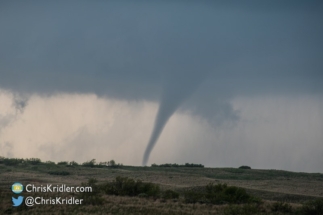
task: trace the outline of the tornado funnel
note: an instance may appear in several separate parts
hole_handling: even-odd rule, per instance
[[[163,92],[158,111],[156,117],[154,127],[150,138],[144,154],[143,159],[142,165],[146,166],[149,159],[150,154],[154,147],[166,124],[175,111],[176,111],[183,101],[187,99],[197,88],[200,84],[206,77],[207,73],[206,72],[202,73],[188,73],[191,75],[186,75],[182,71],[182,73],[173,74],[169,77],[164,85]]]

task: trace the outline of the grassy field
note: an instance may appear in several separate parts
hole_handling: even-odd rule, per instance
[[[315,173],[299,173],[276,170],[262,170],[231,168],[158,167],[143,167],[121,166],[116,168],[108,167],[99,168],[95,167],[86,167],[79,165],[72,166],[40,163],[36,165],[28,164],[21,164],[12,166],[1,163],[0,168],[0,214],[322,214],[323,207],[320,201],[323,197],[323,174]],[[97,193],[89,196],[82,196],[76,193],[22,193],[23,196],[63,197],[85,198],[83,205],[38,205],[31,207],[24,206],[12,207],[11,197],[15,196],[11,190],[11,186],[15,181],[24,184],[33,184],[37,186],[49,184],[59,185],[64,184],[71,186],[81,186],[81,183],[88,183],[90,179],[96,179]],[[220,204],[214,204],[207,201],[188,202],[185,196],[190,192],[203,193],[209,183],[218,184],[225,184],[245,189],[249,195],[262,200],[240,204],[224,202]],[[161,194],[157,196],[136,195],[132,196],[110,195],[101,191],[104,184],[114,181],[119,176],[156,184],[160,187],[161,193],[167,190],[171,190],[179,194],[179,198],[163,198]],[[310,202],[319,202],[318,205],[306,205]]]

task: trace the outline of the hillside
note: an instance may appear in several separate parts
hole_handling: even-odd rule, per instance
[[[185,167],[148,167],[116,166],[112,167],[100,166],[87,167],[80,165],[59,165],[52,163],[37,163],[33,164],[25,162],[11,165],[0,164],[0,193],[1,203],[0,208],[1,214],[101,214],[206,214],[233,214],[238,211],[251,210],[245,214],[252,214],[252,209],[240,209],[246,206],[256,208],[255,214],[278,214],[273,211],[273,203],[278,202],[287,202],[294,212],[303,207],[304,203],[323,198],[323,174],[315,173],[300,173],[277,170],[264,170],[229,168],[207,168]],[[14,182],[19,182],[24,185],[31,184],[37,186],[49,184],[58,185],[65,184],[69,186],[81,186],[81,182],[101,189],[100,185],[113,181],[119,176],[159,185],[161,192],[171,190],[179,194],[179,198],[172,198],[137,196],[116,196],[98,192],[94,200],[81,205],[38,205],[31,207],[23,205],[19,207],[12,207],[11,196],[14,196],[10,188]],[[206,186],[211,183],[215,184],[224,184],[244,188],[250,196],[261,199],[261,203],[241,204],[211,204],[207,201],[187,202],[187,192],[203,193]],[[70,196],[83,197],[76,193],[30,193],[22,192],[22,196],[39,196],[52,197],[61,196],[65,197]],[[89,179],[96,179],[95,184],[89,183]],[[88,197],[84,197],[90,199],[95,197]]]

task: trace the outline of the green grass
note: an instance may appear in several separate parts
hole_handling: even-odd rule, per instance
[[[149,167],[117,166],[113,168],[104,165],[87,167],[80,165],[58,165],[52,162],[40,162],[36,159],[31,159],[27,162],[23,162],[19,159],[6,160],[8,166],[0,160],[0,214],[139,214],[245,214],[321,214],[322,201],[319,196],[323,197],[323,174],[317,173],[300,173],[277,170],[265,170],[230,168],[165,167]],[[11,199],[12,193],[9,188],[13,182],[40,184],[61,184],[72,185],[91,184],[95,189],[95,193],[79,194],[62,193],[58,195],[69,196],[75,195],[86,200],[84,205],[78,206],[61,206],[57,205],[39,206],[28,208],[24,206],[16,208],[12,207]],[[107,185],[115,186],[117,176],[124,180],[119,188],[120,193],[107,193],[102,186]],[[156,195],[150,195],[147,191],[155,187],[158,191]],[[146,189],[140,190],[145,184],[152,185]],[[58,194],[48,194],[40,193],[49,196]],[[31,195],[40,195],[39,192]],[[98,180],[91,181],[94,177]],[[227,187],[223,186],[226,182]]]

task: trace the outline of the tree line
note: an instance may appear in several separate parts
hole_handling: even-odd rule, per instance
[[[156,165],[158,164],[152,164],[151,167],[193,167],[204,168],[204,165],[200,164],[188,163],[183,164],[179,164],[173,163],[174,164],[168,163],[164,164]]]
[[[3,164],[8,166],[27,165],[42,165],[40,164],[46,165],[50,165],[69,166],[74,166],[93,167],[100,167],[98,168],[107,167],[112,167],[114,168],[119,167],[124,165],[120,163],[117,163],[113,160],[112,160],[105,162],[101,162],[97,163],[95,158],[89,161],[84,162],[80,164],[75,161],[61,161],[56,163],[52,161],[48,161],[42,162],[41,159],[37,158],[25,158],[27,159],[19,158],[9,158],[1,157],[0,155],[0,164]]]

